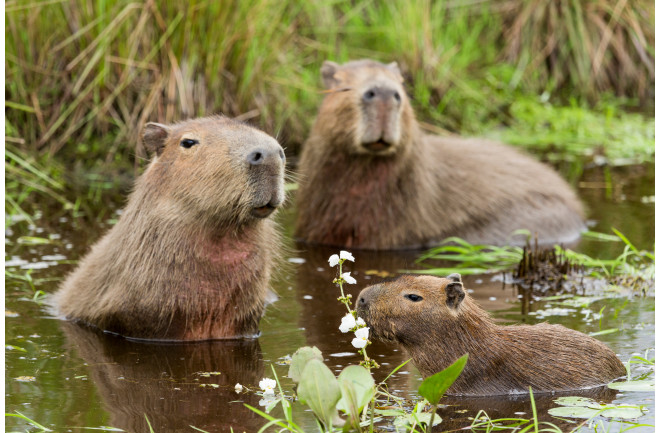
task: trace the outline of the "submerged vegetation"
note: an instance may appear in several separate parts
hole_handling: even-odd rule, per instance
[[[474,245],[462,239],[453,237],[445,240],[441,246],[432,249],[419,257],[417,261],[427,268],[414,272],[443,276],[455,272],[466,274],[477,274],[497,272],[509,272],[516,283],[526,287],[545,292],[549,288],[558,289],[584,288],[587,280],[602,280],[611,286],[625,288],[644,295],[649,290],[654,289],[654,253],[636,248],[622,233],[613,228],[614,235],[591,232],[584,233],[583,237],[608,242],[620,242],[624,244],[623,251],[614,259],[596,258],[556,245],[550,248],[540,248],[538,244],[530,245],[529,239],[525,247],[510,246]],[[432,261],[454,262],[454,266],[437,267]]]

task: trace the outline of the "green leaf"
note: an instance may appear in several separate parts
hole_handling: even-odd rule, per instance
[[[615,236],[610,234],[603,233],[591,231],[586,231],[581,233],[581,237],[588,239],[598,240],[614,242],[621,242],[621,238],[619,236]]]
[[[321,361],[317,359],[311,359],[307,363],[300,377],[300,383],[298,389],[298,395],[301,401],[309,406],[320,421],[324,424],[327,429],[330,429],[337,414],[336,406],[341,396],[340,386],[334,375],[328,367]]]
[[[609,418],[631,419],[635,419],[640,417],[644,414],[641,408],[637,406],[616,406],[614,407],[608,407],[603,410],[600,415]]]
[[[655,386],[655,382],[652,380],[638,380],[640,381],[635,381],[617,382],[608,384],[609,388],[621,391],[654,392]]]
[[[556,417],[577,418],[583,418],[588,419],[598,415],[599,409],[587,407],[579,406],[563,406],[549,409],[548,412],[551,415]]]
[[[299,382],[302,373],[306,365],[310,360],[315,359],[323,362],[322,352],[316,347],[310,347],[302,347],[297,350],[292,357],[289,370],[288,375],[294,382]]]
[[[45,238],[40,237],[26,236],[22,236],[17,239],[18,244],[25,245],[38,245],[49,244],[53,243],[53,240]]]
[[[336,407],[349,415],[350,422],[352,426],[359,429],[360,415],[362,410],[371,400],[375,394],[375,382],[368,370],[361,366],[353,365],[345,368],[340,374],[338,379],[342,397]]]
[[[589,419],[598,415],[609,418],[634,419],[641,417],[643,414],[642,410],[636,406],[627,406],[605,405],[607,406],[596,407],[566,406],[548,409],[548,413],[553,416],[557,417],[580,418]]]
[[[587,335],[592,336],[596,336],[609,334],[618,332],[620,330],[617,328],[611,328],[609,329],[603,330],[595,332],[590,333]]]
[[[598,404],[593,399],[585,397],[580,397],[571,396],[567,397],[560,397],[554,400],[555,403],[564,406],[578,406],[587,407],[594,404]]]
[[[451,365],[443,370],[425,379],[420,386],[418,391],[421,396],[428,400],[431,405],[436,405],[449,387],[452,385],[462,372],[468,359],[468,355],[467,353]]]
[[[394,422],[394,425],[397,432],[399,431],[406,432],[410,430],[405,428],[414,424],[418,425],[423,424],[428,426],[431,421],[432,414],[428,412],[420,413],[415,412],[397,417]],[[436,414],[433,421],[434,426],[442,422],[442,418]]]

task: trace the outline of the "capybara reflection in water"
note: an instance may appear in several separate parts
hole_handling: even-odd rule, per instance
[[[327,92],[310,135],[303,148],[299,167],[301,183],[297,197],[298,213],[296,236],[304,242],[364,249],[396,249],[428,247],[450,236],[458,236],[473,243],[503,244],[512,241],[524,243],[523,235],[512,238],[512,232],[524,228],[537,235],[540,243],[565,242],[576,239],[584,228],[581,205],[568,184],[550,168],[516,150],[493,141],[443,137],[422,134],[402,84],[403,79],[396,63],[383,64],[368,59],[341,64],[324,62],[321,72]]]
[[[68,318],[131,338],[170,340],[199,340],[251,336],[258,334],[258,324],[270,294],[268,286],[272,266],[280,248],[278,229],[269,217],[284,201],[284,153],[277,141],[263,132],[224,117],[210,117],[190,120],[171,125],[148,123],[143,132],[143,144],[156,155],[139,179],[118,222],[91,250],[55,295],[55,302],[60,312]]]
[[[530,385],[534,391],[543,392],[574,390],[603,385],[627,373],[625,368],[614,352],[601,342],[580,332],[557,325],[546,324],[502,326],[495,324],[488,314],[476,304],[464,290],[460,275],[454,273],[446,278],[427,276],[402,276],[395,280],[365,288],[358,297],[357,306],[358,315],[364,319],[376,338],[398,343],[410,354],[413,363],[425,378],[447,367],[466,352],[470,355],[463,372],[448,392],[454,395],[479,396],[515,393],[527,393]]]

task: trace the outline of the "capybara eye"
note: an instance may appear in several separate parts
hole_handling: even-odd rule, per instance
[[[394,99],[398,102],[402,101],[401,100],[401,97],[399,93],[400,92],[395,91],[394,95]]]
[[[413,302],[418,302],[424,299],[422,298],[424,297],[414,294],[407,294],[403,296]]]
[[[183,139],[182,141],[181,139],[180,145],[185,148],[190,148],[195,145],[200,143],[199,142],[199,141],[195,139]]]

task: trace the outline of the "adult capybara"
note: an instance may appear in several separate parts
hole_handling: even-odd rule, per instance
[[[495,324],[488,314],[477,305],[464,290],[460,275],[453,274],[445,278],[426,276],[403,276],[395,280],[365,288],[358,297],[357,306],[358,315],[364,319],[376,338],[399,343],[410,354],[413,363],[425,377],[444,369],[465,353],[469,353],[469,359],[462,374],[450,388],[448,393],[456,395],[480,396],[527,392],[530,385],[535,392],[577,390],[601,385],[626,374],[625,368],[613,351],[600,341],[579,332],[557,325],[544,324],[502,326]]]
[[[395,249],[428,247],[450,236],[458,236],[474,243],[503,244],[512,240],[511,233],[524,228],[538,235],[539,243],[566,242],[577,238],[584,228],[581,205],[567,183],[549,167],[513,149],[493,141],[442,137],[422,134],[402,84],[403,79],[395,62],[387,65],[369,60],[359,60],[340,65],[325,61],[321,70],[327,92],[309,138],[304,145],[299,166],[301,181],[297,199],[298,215],[295,235],[305,242],[363,249]],[[525,242],[521,234],[514,242]]]
[[[277,141],[263,132],[224,117],[209,117],[168,125],[148,123],[143,132],[143,144],[156,155],[138,180],[119,221],[92,249],[55,295],[56,306],[66,317],[131,338],[170,340],[202,340],[255,335],[267,300],[270,294],[268,286],[272,265],[280,247],[277,228],[269,216],[284,201],[284,153]]]

